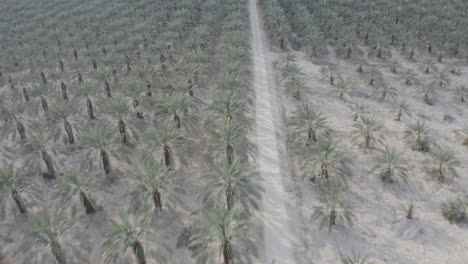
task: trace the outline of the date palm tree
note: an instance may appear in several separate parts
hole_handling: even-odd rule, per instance
[[[400,73],[400,79],[405,82],[406,85],[412,85],[416,83],[417,81],[417,76],[413,69],[409,68],[404,68]]]
[[[422,58],[418,64],[418,69],[426,74],[438,72],[437,62],[434,57],[429,56],[425,56],[427,57]]]
[[[41,83],[34,83],[29,93],[32,98],[36,99],[37,103],[33,103],[29,106],[33,107],[33,109],[36,113],[39,109],[39,105],[41,108],[45,115],[47,115],[49,107],[49,104],[47,98],[48,97],[50,92],[49,90],[49,86]]]
[[[388,96],[392,98],[394,100],[396,100],[397,96],[396,89],[388,82],[382,79],[382,80],[378,82],[378,84],[372,94],[372,96],[378,98],[380,102],[384,102],[387,97]]]
[[[434,84],[432,83],[428,84],[423,84],[420,89],[420,91],[423,96],[423,100],[426,104],[431,105],[433,105],[436,100],[438,99],[439,95]]]
[[[378,68],[374,67],[370,67],[368,72],[367,73],[368,83],[371,87],[372,86],[376,83],[379,83],[383,78],[383,76],[381,72]]]
[[[344,100],[344,96],[346,95],[350,97],[352,97],[349,90],[350,90],[350,87],[345,80],[341,79],[336,85],[334,91],[334,93],[338,96],[340,100]]]
[[[282,78],[283,84],[286,88],[285,93],[299,100],[302,98],[302,95],[307,93],[306,80],[306,75],[303,73],[302,68],[295,63],[291,63],[282,73]]]
[[[342,256],[341,259],[342,264],[372,264],[374,263],[369,260],[369,256],[361,256],[353,252],[354,253],[350,256]]]
[[[329,83],[328,84],[333,86],[340,78],[341,80],[341,76],[337,69],[338,68],[334,65],[329,65],[331,66],[324,66],[320,68],[321,77],[320,82],[325,84]]]
[[[396,59],[391,62],[391,72],[394,74],[398,74],[400,69],[402,68],[400,67],[402,67],[400,62],[398,62],[400,61]]]
[[[434,136],[432,134],[432,130],[429,126],[428,123],[422,120],[417,120],[416,123],[410,124],[407,127],[404,131],[403,139],[412,146],[414,150],[425,152],[429,150],[432,144],[434,144],[435,140]]]
[[[382,143],[383,139],[383,134],[382,136],[381,130],[383,129],[383,125],[376,119],[374,115],[368,116],[370,115],[365,115],[360,117],[360,121],[353,125],[352,138],[353,142],[358,145],[366,149],[372,148],[378,143]]]
[[[27,135],[26,128],[29,128],[29,122],[26,122],[24,113],[27,107],[27,105],[23,103],[17,103],[1,101],[0,104],[0,114],[2,118],[5,122],[1,128],[1,134],[2,138],[8,137],[11,133],[15,139],[18,134],[22,141],[27,140]]]
[[[117,263],[122,262],[124,258],[130,254],[135,262],[139,264],[144,264],[148,263],[148,257],[151,253],[150,249],[151,245],[147,243],[146,248],[144,247],[143,238],[146,234],[150,234],[151,229],[148,226],[144,217],[140,215],[129,215],[120,210],[119,219],[111,220],[104,236],[104,240],[101,245],[105,263]],[[166,261],[162,255],[157,256],[158,261]]]
[[[438,72],[434,72],[433,74],[431,83],[441,88],[447,88],[450,86],[451,82],[451,80],[447,73],[444,71],[440,71]]]
[[[404,99],[396,102],[395,103],[393,107],[396,114],[395,113],[396,117],[395,120],[397,121],[401,121],[401,118],[405,116],[411,117],[411,110],[409,104]]]
[[[210,117],[211,121],[221,122],[228,119],[237,122],[246,124],[247,127],[250,127],[253,121],[247,115],[248,111],[250,111],[250,106],[252,105],[252,101],[240,95],[221,92],[219,92],[215,97],[212,102],[208,109],[211,112]]]
[[[456,60],[457,59],[453,59],[449,61],[448,61],[444,70],[445,71],[457,76],[461,75],[461,71],[460,67],[461,65],[460,61]]]
[[[142,107],[142,94],[148,89],[139,83],[131,80],[126,84],[126,88],[123,91],[124,94],[129,97],[132,101],[133,108],[136,114],[137,118],[142,119],[144,118]]]
[[[39,214],[34,216],[29,224],[24,230],[25,234],[20,249],[24,253],[25,263],[38,263],[42,261],[49,263],[67,264],[68,263],[85,263],[89,261],[85,258],[91,253],[91,249],[86,242],[85,233],[75,231],[74,221],[69,220],[58,210],[49,211],[45,210]]]
[[[455,130],[456,138],[462,142],[462,144],[468,147],[468,122],[461,127],[459,129]]]
[[[317,142],[318,136],[327,132],[326,119],[323,114],[320,110],[319,107],[308,103],[303,103],[297,107],[297,109],[293,112],[289,118],[288,124],[291,129],[290,138],[291,136],[292,141],[304,146],[308,146],[309,144]]]
[[[181,165],[186,165],[185,157],[186,145],[186,135],[181,131],[177,128],[175,124],[166,122],[162,122],[153,127],[148,129],[145,134],[145,137],[148,143],[146,147],[149,154],[148,158],[151,158],[155,153],[167,168],[174,168],[176,165],[176,158]]]
[[[326,183],[330,181],[345,181],[344,175],[347,173],[352,162],[345,154],[345,150],[340,145],[331,135],[320,138],[318,142],[310,148],[304,149],[304,154],[305,160],[303,166],[303,171],[307,174],[311,175],[311,180],[314,181],[318,178],[319,183],[324,182]]]
[[[83,107],[86,111],[89,119],[92,120],[96,119],[95,108],[92,99],[96,92],[96,90],[92,85],[91,83],[83,81],[83,82],[75,84],[71,92],[74,94],[74,101],[76,104],[80,104],[80,106],[86,106],[84,107]]]
[[[54,187],[53,197],[59,201],[59,205],[60,210],[70,210],[74,216],[81,206],[87,215],[94,214],[98,209],[97,205],[94,198],[96,191],[95,192],[96,182],[96,178],[93,171],[89,168],[80,168],[80,170],[73,170],[66,172],[65,176],[60,178],[59,182]]]
[[[453,198],[446,201],[441,204],[441,212],[444,217],[445,218],[451,223],[449,224],[458,223],[466,219],[466,213],[468,205],[467,198],[455,197],[457,198]]]
[[[162,166],[153,160],[151,159],[146,161],[144,165],[140,168],[131,181],[130,190],[130,211],[134,213],[143,214],[148,214],[153,209],[160,213],[163,208],[163,199],[165,199],[166,206],[172,205],[179,200],[178,199],[177,194],[183,194],[184,192],[180,185],[178,176],[174,171]]]
[[[309,57],[313,57],[315,58],[319,56],[323,55],[327,53],[326,45],[325,44],[326,42],[323,35],[317,26],[309,24],[307,24],[305,29],[304,38],[304,48]]]
[[[112,92],[110,83],[112,82],[110,81],[111,75],[111,70],[107,69],[104,67],[99,67],[95,72],[95,77],[98,81],[104,85],[104,87],[105,95],[108,97],[112,97]]]
[[[459,102],[465,102],[465,101],[468,96],[468,87],[465,85],[459,85],[461,86],[457,86],[454,93],[457,99],[461,101]]]
[[[103,112],[110,115],[117,121],[117,125],[118,131],[120,135],[120,139],[121,143],[126,145],[130,144],[130,133],[137,139],[137,132],[133,128],[136,126],[129,120],[127,120],[131,108],[129,100],[127,98],[120,96],[114,96],[116,97],[106,99],[105,101],[101,103],[101,108]]]
[[[368,108],[369,109],[368,105],[359,103],[357,100],[350,106],[351,114],[352,112],[353,121],[357,121],[359,117],[370,113],[369,112]]]
[[[430,153],[431,159],[430,163],[432,175],[439,181],[442,182],[447,182],[453,177],[459,176],[455,168],[461,165],[461,164],[457,159],[454,152],[450,149],[446,148],[438,147],[434,149],[434,151]]]
[[[242,263],[251,263],[251,258],[257,254],[256,245],[251,241],[247,231],[248,223],[242,215],[241,207],[235,207],[230,210],[220,209],[216,209],[207,214],[206,217],[195,229],[190,242],[191,246],[196,249],[193,254],[198,263],[205,263],[210,264],[219,263],[221,257],[223,264]]]
[[[312,217],[314,220],[318,221],[320,229],[327,228],[330,234],[334,228],[340,228],[351,227],[355,218],[356,218],[353,212],[353,208],[352,204],[348,201],[345,195],[345,192],[341,186],[335,183],[330,183],[321,187],[321,194],[319,198],[319,202],[320,204],[314,207],[314,211]]]
[[[207,182],[201,195],[204,205],[210,208],[217,207],[215,208],[225,207],[228,211],[237,205],[241,205],[246,211],[250,211],[251,207],[258,211],[259,208],[258,201],[261,197],[262,188],[259,182],[260,178],[251,165],[246,161],[242,162],[236,158],[232,163],[224,161],[211,167],[206,173],[206,178]]]
[[[49,114],[51,125],[47,127],[48,132],[55,141],[59,138],[64,134],[66,135],[66,140],[69,145],[74,144],[76,140],[76,135],[73,122],[71,123],[73,119],[73,115],[76,110],[74,104],[67,101],[57,101],[52,105],[50,109]]]
[[[179,129],[183,127],[188,132],[194,127],[198,120],[198,116],[196,114],[193,110],[197,109],[194,98],[186,95],[180,92],[176,92],[165,96],[160,100],[156,103],[156,107],[157,111],[156,115],[160,118],[166,122],[173,122],[176,128]]]
[[[56,171],[55,162],[52,157],[56,154],[53,148],[49,148],[47,145],[47,141],[43,134],[39,132],[38,134],[30,137],[23,142],[22,147],[20,152],[26,159],[25,165],[33,171],[40,172],[41,170],[42,161],[45,164],[47,172],[43,174],[44,179],[50,180],[56,178]]]
[[[372,173],[376,173],[384,182],[391,183],[399,179],[405,182],[407,181],[407,176],[408,172],[406,168],[406,162],[402,159],[401,154],[397,149],[386,146],[382,149],[377,150],[377,154],[373,157],[373,161],[375,164],[371,170]]]
[[[0,190],[4,197],[0,201],[0,220],[5,220],[5,218],[17,210],[22,215],[27,215],[31,206],[41,199],[41,194],[39,186],[34,177],[32,177],[24,170],[13,168],[13,165],[6,168],[0,168]]]

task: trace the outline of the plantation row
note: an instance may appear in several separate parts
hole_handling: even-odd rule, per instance
[[[138,263],[179,261],[180,248],[189,246],[194,258],[201,263],[216,262],[222,254],[224,263],[233,263],[234,259],[245,260],[256,254],[256,249],[246,236],[251,211],[256,209],[262,191],[252,162],[255,150],[248,138],[252,123],[250,116],[253,94],[249,81],[251,76],[246,1],[140,1],[130,4],[123,1],[102,1],[85,4],[79,1],[8,2],[9,9],[15,16],[9,21],[14,27],[1,27],[5,41],[3,57],[1,82],[8,85],[2,90],[1,115],[1,147],[0,197],[2,226],[10,230],[7,237],[1,238],[6,247],[0,254],[7,261],[74,263],[134,261]]]
[[[355,168],[366,164],[356,164],[348,145],[330,125],[328,118],[330,114],[321,110],[322,106],[331,102],[320,102],[316,91],[321,90],[338,98],[341,103],[349,108],[349,115],[354,122],[350,134],[351,144],[371,154],[369,174],[380,177],[384,183],[409,183],[408,178],[413,177],[419,169],[408,163],[405,150],[394,146],[386,140],[386,120],[381,120],[364,100],[374,100],[388,108],[395,121],[406,123],[401,140],[409,150],[425,153],[424,173],[442,184],[451,184],[459,175],[456,170],[463,164],[452,148],[441,143],[429,120],[420,114],[418,120],[411,120],[415,110],[409,101],[407,90],[413,89],[417,99],[430,107],[451,104],[466,108],[465,101],[468,95],[468,88],[465,84],[454,85],[453,79],[462,76],[463,58],[467,51],[463,44],[468,36],[462,25],[468,22],[459,10],[465,3],[453,1],[442,10],[433,1],[424,2],[425,8],[413,9],[413,4],[396,1],[362,1],[358,3],[354,1],[298,1],[264,0],[263,5],[266,27],[272,41],[280,50],[299,49],[314,63],[323,65],[317,73],[319,87],[309,87],[310,80],[316,78],[305,73],[302,65],[291,52],[281,56],[278,66],[279,76],[288,104],[288,123],[290,150],[298,164],[297,170],[306,179],[314,183],[318,199],[311,216],[321,228],[327,228],[330,233],[337,228],[352,226],[357,219],[354,206],[349,197],[349,182]],[[441,213],[451,224],[465,220],[468,201],[466,194],[461,194],[440,204]],[[468,146],[468,123],[453,131],[452,141],[459,145]],[[342,263],[367,263],[368,257],[355,256],[342,256]],[[414,205],[412,201],[409,205],[404,205],[407,219],[413,219]],[[361,87],[371,88],[368,97],[356,96]],[[443,119],[449,123],[455,118],[444,112]],[[339,63],[329,58],[335,56],[343,62]],[[413,16],[407,16],[401,12],[411,12]],[[406,91],[401,93],[401,85]],[[366,11],[376,9],[375,13]]]

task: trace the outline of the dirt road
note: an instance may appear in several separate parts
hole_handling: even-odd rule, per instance
[[[291,223],[285,201],[287,197],[283,184],[283,172],[281,169],[281,162],[287,162],[286,157],[280,158],[279,145],[285,142],[279,142],[276,136],[277,134],[275,124],[279,123],[276,115],[273,108],[272,102],[274,102],[272,93],[274,86],[270,65],[266,60],[266,39],[260,14],[255,0],[249,0],[250,19],[252,35],[251,46],[252,44],[252,56],[254,64],[254,84],[256,95],[256,129],[258,153],[257,160],[260,173],[263,180],[265,189],[262,199],[262,216],[264,223],[263,232],[265,244],[264,263],[269,264],[291,264],[296,263],[294,257],[293,244],[294,238],[290,226]]]

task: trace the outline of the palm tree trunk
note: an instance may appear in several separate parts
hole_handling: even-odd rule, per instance
[[[397,115],[396,121],[401,121],[402,112],[400,110]]]
[[[104,170],[106,175],[110,174],[111,170],[111,166],[110,162],[109,155],[106,150],[102,149],[101,150],[100,155],[101,153],[101,158]]]
[[[48,104],[44,97],[42,96],[39,98],[41,99],[41,103],[44,113],[47,113],[48,111]]]
[[[228,191],[226,193],[226,207],[228,211],[231,210],[233,202],[233,200],[232,193]]]
[[[45,73],[41,71],[40,74],[43,84],[47,84],[47,82],[46,78]]]
[[[229,143],[226,148],[226,157],[229,165],[232,164],[234,157],[234,153],[233,148]]]
[[[64,71],[64,62],[61,60],[59,60],[59,65],[61,73],[65,72]]]
[[[139,241],[135,241],[132,246],[133,252],[135,256],[137,259],[137,263],[140,264],[146,264],[145,253],[144,254],[144,249]]]
[[[11,195],[14,200],[17,207],[21,214],[27,214],[27,209],[22,198],[19,193],[15,190],[13,190]]]
[[[108,81],[105,81],[104,86],[105,84],[105,88],[106,96],[110,98],[111,96],[112,98],[112,95],[110,85]]]
[[[81,73],[79,73],[78,72],[77,77],[79,83],[83,83],[83,78]]]
[[[68,95],[66,86],[64,82],[61,82],[60,87],[61,85],[61,88],[62,96],[64,100],[68,100]]]
[[[22,92],[23,90],[23,95],[25,99],[26,102],[28,102],[30,98],[29,95],[28,91],[27,91],[26,87],[23,87]]]
[[[65,256],[62,249],[61,248],[60,244],[56,241],[52,241],[51,247],[52,253],[56,259],[58,264],[67,264],[67,262],[65,258]]]
[[[24,125],[19,121],[17,119],[16,124],[17,130],[20,136],[20,139],[23,140],[27,139],[27,138]]]
[[[180,117],[176,114],[174,114],[174,120],[176,123],[176,127],[178,130],[181,126],[181,122]]]
[[[92,214],[96,212],[96,210],[92,204],[88,197],[84,192],[80,192],[80,196],[82,200],[83,204],[85,208],[86,214]]]
[[[138,109],[136,113],[137,117],[137,118],[141,119],[145,118],[143,117],[143,113],[142,111]],[[133,104],[133,105],[136,110],[140,104],[139,100],[138,99],[134,99]]]
[[[121,138],[121,142],[124,144],[128,144],[128,138],[126,129],[126,125],[124,121],[121,118],[118,122],[119,134],[120,132]]]
[[[223,254],[224,264],[231,264],[233,259],[232,252],[232,250],[230,242],[226,242],[223,248]]]
[[[96,119],[95,114],[94,116],[94,111],[92,102],[90,98],[88,97],[87,96],[86,102],[87,106],[87,110],[89,119],[93,120]]]
[[[157,190],[153,192],[153,200],[156,210],[158,210],[160,213],[162,209],[162,204],[161,193]]]
[[[46,165],[48,171],[46,175],[46,178],[49,179],[54,179],[56,178],[56,174],[54,166],[52,160],[51,156],[44,150],[41,151],[42,158],[44,162]]]
[[[68,143],[70,144],[74,144],[75,140],[73,130],[71,125],[65,118],[64,120],[64,126],[68,139]]]
[[[148,97],[152,97],[152,93],[151,88],[152,87],[150,82],[148,80],[147,82],[147,86],[146,84],[147,90],[146,94]]]
[[[171,152],[170,147],[166,145],[163,150],[164,152],[164,158],[165,166],[169,168],[173,165],[172,164],[171,160],[172,160],[171,156]]]

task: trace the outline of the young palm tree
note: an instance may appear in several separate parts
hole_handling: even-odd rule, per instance
[[[418,69],[426,74],[433,73],[434,73],[438,71],[437,62],[434,58],[435,57],[428,56],[423,58],[422,59],[419,63],[418,68]]]
[[[359,117],[365,115],[369,113],[368,108],[369,108],[368,105],[359,103],[358,101],[354,101],[353,105],[350,106],[350,109],[353,117],[353,121],[357,121]]]
[[[328,66],[323,66],[320,70],[322,76],[320,80],[320,82],[325,84],[328,83],[328,84],[333,86],[337,80],[341,79],[340,73],[338,71],[336,66],[335,65],[332,65]]]
[[[364,67],[368,68],[366,67],[369,65],[366,59],[365,58],[360,56],[354,55],[352,58],[353,61],[355,65],[357,65],[356,73],[357,71],[360,74],[364,73]]]
[[[222,162],[226,160],[228,163],[232,163],[235,159],[239,159],[242,161],[247,161],[249,156],[253,157],[254,150],[254,146],[246,136],[247,129],[246,124],[236,122],[229,120],[217,122],[211,123],[207,130],[208,138],[207,161],[208,163],[217,162]]]
[[[434,144],[435,139],[432,135],[432,131],[429,126],[427,122],[419,120],[413,124],[409,124],[405,130],[403,138],[408,144],[412,145],[414,150],[421,151],[425,152],[429,150],[432,144]]]
[[[9,215],[16,211],[14,208],[16,208],[20,214],[24,215],[28,214],[28,210],[35,202],[40,201],[40,191],[39,186],[35,179],[22,170],[15,169],[11,166],[7,168],[0,168],[0,191],[3,195],[3,197],[0,201],[0,220],[4,220]]]
[[[319,179],[319,183],[323,182],[327,183],[329,180],[336,181],[343,181],[345,174],[349,172],[349,167],[352,163],[351,159],[347,158],[344,150],[336,140],[330,135],[325,137],[321,137],[317,143],[313,146],[304,150],[304,155],[306,158],[304,162],[303,169],[306,173],[311,175],[311,180]]]
[[[388,96],[392,98],[394,100],[396,100],[397,96],[396,89],[388,82],[382,79],[382,80],[378,82],[378,84],[372,94],[372,96],[378,98],[380,102],[383,102],[386,98]]]
[[[431,159],[430,163],[432,168],[431,171],[436,179],[441,182],[447,182],[453,177],[458,176],[457,172],[455,168],[462,164],[456,159],[455,154],[451,149],[438,147],[434,151],[430,153]]]
[[[433,105],[436,100],[438,99],[439,95],[434,84],[430,83],[431,84],[426,84],[422,85],[420,89],[423,96],[423,100],[426,104],[431,105]]]
[[[303,72],[301,67],[300,67],[295,63],[291,63],[282,73],[282,78],[283,84],[286,89],[285,94],[290,95],[296,99],[300,100],[302,97],[302,95],[307,93],[306,80],[306,76]]]
[[[243,96],[239,95],[221,92],[216,95],[208,109],[211,112],[210,117],[210,121],[221,122],[228,119],[237,122],[246,124],[246,126],[250,127],[253,121],[246,115],[250,110],[250,105],[252,105],[252,101],[247,98],[243,98]]]
[[[156,107],[157,111],[156,115],[161,118],[166,122],[173,122],[176,128],[179,129],[183,126],[187,131],[187,132],[191,130],[198,121],[198,117],[195,112],[189,110],[196,110],[195,99],[184,94],[180,92],[175,92],[162,98],[157,102]]]
[[[252,206],[255,210],[259,210],[259,206],[257,202],[261,197],[262,188],[259,183],[260,178],[247,161],[242,162],[236,158],[232,163],[224,162],[216,164],[207,171],[206,175],[207,183],[201,196],[203,202],[209,209],[214,207],[219,208],[224,207],[228,210],[231,210],[236,204],[241,205],[245,210],[249,211]]]
[[[381,133],[382,128],[383,130],[383,125],[376,119],[374,115],[370,116],[365,115],[360,117],[360,121],[353,125],[354,129],[352,133],[352,140],[357,144],[367,149],[373,148],[378,142],[382,143],[383,139],[383,135]]]
[[[91,248],[87,246],[86,240],[83,232],[73,232],[74,227],[73,222],[65,218],[63,214],[58,210],[51,212],[46,210],[37,215],[32,218],[30,223],[24,230],[25,234],[20,249],[24,252],[24,256],[28,263],[41,263],[39,262],[64,264],[71,263],[84,263],[88,262],[87,257],[91,252]],[[73,234],[73,239],[70,238],[70,234]]]
[[[401,121],[401,118],[405,116],[411,117],[411,110],[409,104],[405,101],[407,100],[400,100],[396,102],[395,101],[394,108],[395,113],[396,117],[395,120],[397,121]]]
[[[56,178],[56,171],[54,163],[53,157],[51,153],[56,154],[51,149],[47,147],[47,142],[45,138],[42,133],[38,133],[38,134],[29,138],[24,141],[22,146],[21,153],[26,157],[26,161],[25,165],[33,171],[39,172],[43,170],[41,170],[41,160],[46,166],[47,172],[43,174],[44,179],[50,180]]]
[[[126,85],[126,89],[124,89],[123,93],[127,96],[131,98],[133,107],[136,113],[137,118],[143,119],[144,118],[143,111],[141,105],[142,101],[141,97],[143,93],[147,90],[147,88],[137,82],[133,81],[131,81]]]
[[[413,69],[409,68],[404,68],[400,73],[400,79],[404,81],[406,85],[412,85],[416,83],[417,81],[417,76]]]
[[[47,100],[47,96],[49,95],[49,87],[50,86],[39,83],[35,83],[30,91],[30,96],[33,98],[37,98],[37,100],[34,100],[39,102],[31,104],[32,108],[33,106],[36,113],[39,109],[39,105],[44,113],[45,114],[47,114],[49,108],[49,104]]]
[[[372,264],[374,263],[369,260],[369,256],[361,256],[353,252],[352,256],[342,256],[341,259],[342,264]]]
[[[465,85],[459,85],[461,86],[457,86],[455,90],[455,94],[456,98],[462,102],[466,102],[465,101],[468,96],[468,87]]]
[[[324,37],[317,26],[308,24],[306,27],[304,35],[304,48],[306,53],[310,57],[315,57],[315,58],[323,54],[326,54],[326,44],[325,46],[326,41],[325,41]]]
[[[460,70],[461,63],[457,60],[454,59],[447,62],[446,68],[443,70],[457,76],[461,75],[461,68]]]
[[[462,220],[466,219],[466,210],[468,206],[467,198],[463,199],[458,197],[458,198],[451,199],[441,204],[441,209],[442,215],[451,223],[449,224],[458,223],[462,221]]]
[[[101,67],[97,69],[95,73],[95,77],[99,82],[103,83],[106,96],[108,97],[112,97],[112,92],[110,84],[111,71],[102,67]]]
[[[184,192],[182,188],[178,184],[179,180],[175,172],[166,167],[162,167],[153,160],[150,159],[145,162],[144,166],[140,168],[136,174],[136,177],[132,180],[130,196],[131,197],[130,204],[130,211],[134,213],[147,214],[153,209],[160,213],[163,208],[163,198],[166,198],[166,206],[171,205],[178,200],[177,195]]]
[[[85,148],[87,160],[92,164],[98,163],[100,168],[101,166],[107,176],[109,176],[111,172],[111,166],[110,153],[113,154],[115,148],[113,142],[114,134],[115,134],[108,123],[99,123],[94,126],[88,126],[84,129],[82,138],[81,143]]]
[[[451,82],[451,81],[448,75],[445,71],[441,71],[439,72],[434,72],[433,75],[431,83],[441,88],[447,88],[450,86]]]
[[[69,122],[73,119],[73,115],[75,112],[75,105],[66,101],[56,101],[51,107],[49,113],[50,120],[52,125],[47,128],[52,138],[56,141],[61,135],[66,134],[66,141],[70,144],[74,144],[76,140],[76,135],[73,122],[71,123]]]
[[[112,116],[117,122],[117,127],[120,135],[121,143],[126,145],[130,144],[130,131],[135,138],[137,134],[136,130],[131,129],[134,127],[133,123],[129,122],[127,118],[130,112],[130,108],[131,108],[129,100],[127,98],[120,96],[115,96],[117,97],[110,98],[103,102],[101,108],[103,112],[108,114]]]
[[[468,123],[466,124],[465,124],[460,128],[456,130],[455,129],[456,138],[462,142],[462,144],[468,147]]]
[[[378,68],[372,67],[371,67],[367,73],[368,79],[369,80],[368,83],[371,87],[372,86],[376,83],[382,80],[383,78],[383,76],[381,72]]]
[[[278,65],[282,73],[287,72],[289,67],[290,67],[297,62],[295,55],[291,53],[286,53],[280,57],[280,62],[279,60]]]
[[[251,256],[257,254],[256,246],[249,238],[247,230],[248,227],[247,222],[243,216],[239,206],[230,210],[220,209],[216,209],[207,215],[205,220],[201,222],[195,229],[190,242],[191,246],[196,249],[193,256],[197,259],[197,263],[205,263],[210,264],[219,263],[221,257],[223,264],[244,263],[251,263]]]
[[[183,132],[176,128],[176,124],[165,122],[161,122],[156,126],[147,130],[145,136],[148,142],[147,147],[146,145],[147,151],[151,154],[147,157],[150,158],[156,151],[156,154],[162,162],[167,168],[175,168],[175,161],[176,157],[182,165],[186,165],[185,157],[186,145],[186,136]]]
[[[399,69],[401,69],[401,63],[396,59],[391,62],[391,71],[393,74],[397,74],[399,73]]]
[[[344,100],[344,96],[346,95],[350,97],[352,97],[349,91],[350,90],[350,86],[346,83],[346,81],[341,79],[336,85],[335,88],[334,93],[338,96],[340,100]]]
[[[0,114],[3,120],[5,121],[1,129],[2,135],[1,133],[2,138],[8,137],[11,133],[15,139],[18,134],[21,140],[23,141],[27,139],[27,135],[26,128],[28,128],[29,123],[24,119],[23,114],[25,112],[27,105],[22,103],[8,103],[4,101],[0,101]]]
[[[128,215],[122,211],[120,211],[119,220],[112,220],[108,227],[107,231],[104,236],[104,240],[101,245],[105,263],[117,263],[122,262],[124,258],[131,252],[135,263],[142,264],[148,263],[148,249],[143,247],[143,236],[151,232],[143,216],[133,215]],[[163,257],[157,261],[163,260]],[[148,244],[148,247],[152,246]]]
[[[351,227],[355,218],[352,205],[346,198],[345,193],[342,186],[335,183],[331,183],[324,185],[321,189],[321,194],[319,198],[320,204],[314,207],[314,211],[312,217],[315,220],[319,222],[319,229],[327,228],[330,234],[335,227],[344,228],[349,226]]]
[[[54,187],[54,191],[53,195],[59,202],[59,208],[62,210],[70,210],[74,216],[79,209],[77,208],[82,206],[86,214],[92,214],[99,210],[93,197],[95,193],[96,181],[92,170],[80,168],[80,171],[70,171],[66,173]]]
[[[80,82],[82,83],[78,83],[72,88],[72,93],[74,93],[74,98],[75,102],[84,106],[85,106],[86,111],[89,119],[92,120],[96,119],[95,110],[95,108],[92,99],[96,92],[96,89],[88,82]]]
[[[291,128],[291,134],[290,134],[292,141],[304,146],[308,146],[309,144],[317,142],[317,138],[322,134],[326,133],[327,129],[326,123],[326,119],[318,106],[306,103],[300,105],[299,105],[297,109],[293,112],[289,118],[288,124]]]
[[[377,155],[373,157],[373,161],[376,165],[371,169],[371,173],[375,173],[381,177],[383,181],[388,183],[392,183],[396,180],[400,179],[405,182],[407,181],[407,172],[406,165],[405,161],[401,157],[401,153],[394,148],[390,148],[387,146],[384,147],[386,148],[378,150]]]

